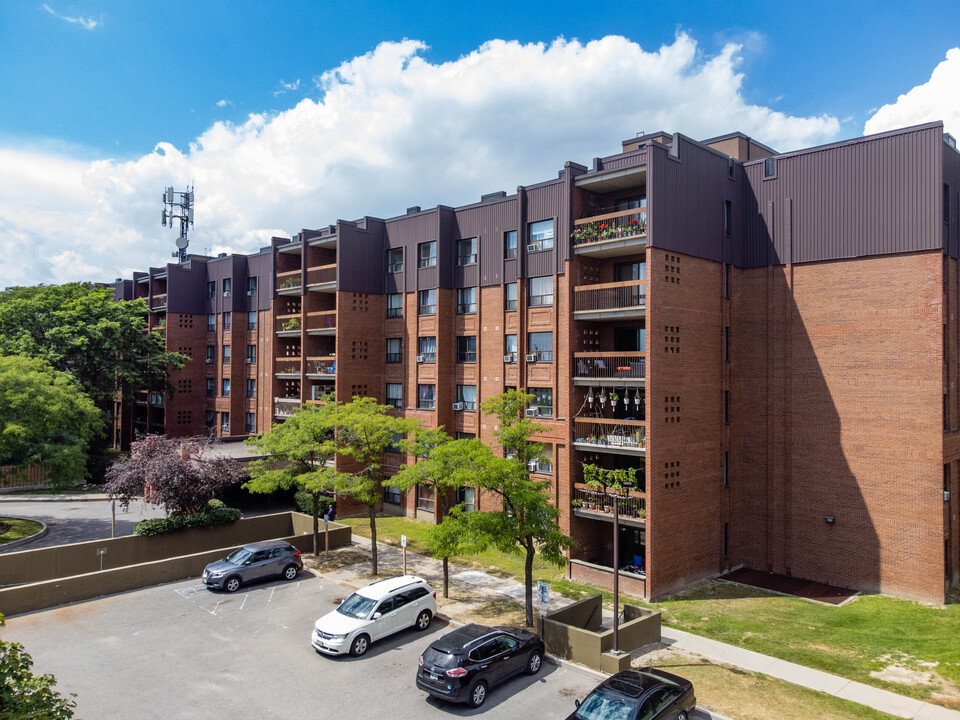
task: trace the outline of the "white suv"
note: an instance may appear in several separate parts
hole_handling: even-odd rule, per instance
[[[375,582],[359,590],[344,600],[338,608],[317,620],[311,638],[312,646],[319,652],[332,655],[348,653],[356,657],[363,655],[369,647],[370,643],[410,627],[424,631],[430,624],[437,610],[436,594],[423,578],[410,575]]]

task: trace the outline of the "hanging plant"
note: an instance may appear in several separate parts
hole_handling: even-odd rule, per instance
[[[600,403],[601,407],[605,407],[606,397],[605,391],[601,391],[601,392],[598,399]]]
[[[587,402],[591,408],[593,406],[594,398],[592,391],[592,387],[588,389],[588,394],[586,398]]]
[[[611,390],[609,395],[611,403],[612,409],[615,408],[619,400],[619,396],[615,390]]]

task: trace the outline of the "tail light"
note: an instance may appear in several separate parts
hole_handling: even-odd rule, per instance
[[[452,678],[457,678],[465,676],[467,674],[467,670],[461,667],[460,667],[449,670],[447,670],[445,674]]]
[[[301,551],[297,551],[294,556],[295,557],[301,557],[302,553]]]
[[[433,594],[433,598],[436,599],[437,595],[435,591]]]
[[[422,666],[424,661],[423,660],[423,655],[419,656],[418,661],[419,666]]]

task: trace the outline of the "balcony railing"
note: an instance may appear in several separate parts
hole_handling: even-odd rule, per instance
[[[309,286],[336,282],[336,263],[327,265],[307,268],[307,285]]]
[[[301,367],[299,362],[284,361],[284,362],[277,362],[275,372],[278,374],[291,375],[295,375],[299,376],[301,372]]]
[[[276,280],[276,288],[278,291],[296,289],[300,288],[302,283],[302,273],[300,269],[292,271],[280,273],[278,273]]]
[[[577,444],[594,446],[599,449],[607,447],[620,448],[635,450],[646,450],[645,433],[646,425],[644,421],[621,419],[589,418],[575,418],[575,432]]]
[[[645,376],[645,352],[600,352],[596,353],[574,353],[574,376],[579,379],[604,380],[643,380]]]
[[[309,312],[307,315],[306,327],[308,332],[315,330],[336,329],[336,310],[326,311]]]
[[[275,417],[291,417],[300,409],[301,405],[299,399],[281,398],[275,398],[274,413]]]
[[[153,296],[151,302],[151,308],[161,308],[167,306],[167,294],[158,294]]]
[[[336,362],[334,356],[316,358],[307,358],[307,373],[314,375],[328,375],[333,376],[336,371]]]
[[[591,312],[619,310],[626,310],[645,307],[646,285],[646,280],[628,281],[575,287],[574,312]]]
[[[647,213],[646,209],[632,209],[623,211],[608,212],[581,219],[575,222],[575,228],[571,236],[574,247],[600,242],[638,237],[646,234]]]
[[[617,495],[614,491],[603,492],[581,483],[577,483],[572,494],[571,503],[574,508],[597,513],[612,514],[614,509],[614,503],[618,504],[618,511],[621,516],[642,519],[646,519],[645,495],[632,490],[630,494]]]

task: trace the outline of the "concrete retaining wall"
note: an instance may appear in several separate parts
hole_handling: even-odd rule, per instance
[[[312,551],[312,517],[298,513],[280,513],[273,515],[242,519],[229,526],[150,537],[133,536],[32,550],[0,555],[0,582],[9,586],[0,589],[0,612],[8,616],[192,577],[199,577],[205,565],[224,556],[239,545],[269,539],[284,539],[302,551]],[[329,528],[331,549],[350,544],[351,528],[331,522]],[[95,553],[99,547],[106,547],[103,570],[99,570],[99,556]],[[53,575],[54,568],[61,574]]]
[[[613,587],[613,569],[579,560],[571,559],[568,563],[568,577],[572,580],[607,590],[612,591]],[[647,599],[645,577],[620,570],[619,575],[619,589],[621,594],[641,599]]]

